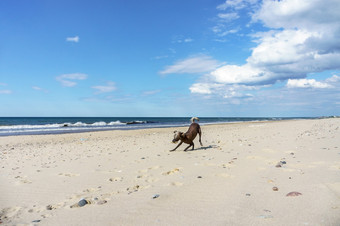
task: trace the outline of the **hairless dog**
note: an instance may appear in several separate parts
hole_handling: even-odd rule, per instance
[[[173,143],[177,143],[180,139],[180,143],[177,146],[177,147],[169,151],[175,151],[183,142],[189,144],[189,146],[183,151],[187,151],[192,145],[192,150],[194,150],[194,145],[193,141],[197,135],[198,133],[199,135],[199,141],[201,146],[203,146],[201,140],[201,129],[198,123],[195,122],[195,120],[199,121],[200,120],[196,117],[194,117],[190,119],[192,123],[189,128],[187,132],[185,133],[178,131],[174,131],[175,135],[174,134],[174,138],[172,141]]]

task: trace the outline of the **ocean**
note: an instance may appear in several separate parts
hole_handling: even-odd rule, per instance
[[[169,127],[186,126],[190,125],[190,117],[0,117],[0,136],[26,135],[43,134],[49,134],[72,133],[96,131],[113,130],[139,129]],[[253,121],[268,121],[294,119],[303,119],[301,118],[288,118],[266,117],[200,117],[200,125],[240,122]]]

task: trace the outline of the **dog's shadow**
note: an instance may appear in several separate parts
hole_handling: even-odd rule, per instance
[[[216,145],[210,145],[208,146],[201,146],[200,148],[196,148],[192,150],[193,149],[187,150],[187,152],[191,152],[195,151],[204,150],[216,148],[220,147]]]

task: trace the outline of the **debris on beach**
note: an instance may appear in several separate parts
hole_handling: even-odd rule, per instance
[[[176,168],[167,172],[163,173],[163,175],[170,175],[178,172],[181,170],[178,168]]]
[[[140,186],[138,185],[136,185],[132,187],[128,187],[126,190],[128,191],[128,194],[130,194],[134,192],[137,192],[140,188]]]
[[[152,198],[153,199],[155,199],[159,197],[160,195],[159,194],[155,194]]]
[[[282,167],[282,165],[286,164],[286,161],[281,161],[277,163],[275,167],[280,168],[278,167]]]
[[[302,193],[298,192],[290,192],[285,196],[289,197],[293,197],[302,195]]]
[[[91,204],[92,202],[88,200],[84,199],[81,199],[78,203],[71,205],[70,208],[82,207],[88,204]]]
[[[278,191],[279,190],[278,187],[273,187],[272,190],[274,191]]]
[[[52,210],[56,208],[51,205],[49,205],[47,206],[46,207],[47,210]]]

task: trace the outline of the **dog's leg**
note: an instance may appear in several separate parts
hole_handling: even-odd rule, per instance
[[[172,150],[170,150],[170,152],[174,151],[184,142],[182,141]]]
[[[194,148],[194,143],[192,141],[191,144],[183,151],[187,151],[187,149],[189,149],[192,145],[192,151]]]
[[[201,141],[201,135],[202,131],[201,133],[201,128],[199,128],[199,141],[201,146],[203,146],[202,142]]]

